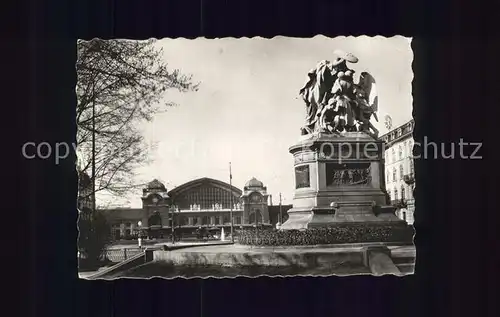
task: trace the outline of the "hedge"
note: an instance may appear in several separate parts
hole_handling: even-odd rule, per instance
[[[369,225],[347,225],[315,229],[297,230],[245,230],[240,233],[239,244],[261,246],[281,246],[304,245],[337,244],[346,243],[375,242],[392,242],[411,243],[413,239],[413,228],[409,226]]]

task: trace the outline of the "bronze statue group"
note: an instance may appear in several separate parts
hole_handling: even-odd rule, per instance
[[[331,133],[352,132],[365,132],[376,138],[379,132],[370,121],[372,115],[378,121],[376,114],[378,103],[378,99],[376,95],[375,82],[374,77],[365,71],[360,74],[358,82],[354,84],[354,70],[348,68],[347,62],[358,63],[358,58],[351,54],[338,50],[334,52],[337,58],[332,62],[325,60],[319,62],[317,66],[308,73],[308,79],[300,91],[300,95],[305,102],[307,111],[306,122],[302,130],[303,135],[316,132]]]

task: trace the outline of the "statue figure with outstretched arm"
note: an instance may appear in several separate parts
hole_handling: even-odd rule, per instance
[[[377,110],[378,112],[378,98],[376,90],[376,82],[372,75],[366,72],[362,72],[360,75],[359,82],[355,86],[356,103],[357,103],[356,119],[359,124],[359,131],[367,133],[377,139],[379,132],[370,121],[372,115],[378,123]]]

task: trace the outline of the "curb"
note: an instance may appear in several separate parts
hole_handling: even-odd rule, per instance
[[[261,248],[264,249],[272,248],[275,249],[292,249],[290,248],[299,249],[322,248],[356,248],[369,247],[392,246],[414,246],[414,243],[402,242],[369,242],[365,243],[355,243],[333,244],[306,245],[298,245],[276,246],[261,246],[241,244],[237,244],[237,245],[250,248],[257,249]]]
[[[170,246],[164,245],[160,248],[155,250],[156,251],[173,251],[186,248],[199,247],[219,246],[224,245],[231,245],[236,243],[228,242],[222,242],[220,243],[215,243],[199,244],[195,244],[174,246]]]

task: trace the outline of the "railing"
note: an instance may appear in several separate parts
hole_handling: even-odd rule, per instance
[[[228,208],[215,207],[213,208],[201,208],[191,209],[187,208],[176,210],[175,214],[189,213],[206,212],[231,212],[231,210],[234,212],[242,211],[244,210],[242,206],[238,208],[236,207],[232,208],[234,209]]]
[[[124,261],[130,258],[131,257],[144,252],[144,250],[143,249],[135,248],[126,248],[122,249],[112,249],[106,250],[103,256],[104,257],[106,257],[109,261],[117,263],[120,262]]]

